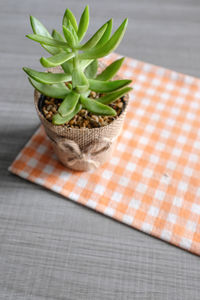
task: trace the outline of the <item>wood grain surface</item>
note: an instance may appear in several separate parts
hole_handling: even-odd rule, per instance
[[[25,38],[25,34],[30,33],[29,14],[33,15],[41,20],[50,30],[54,27],[61,28],[61,17],[67,5],[79,16],[84,7],[84,1],[42,0],[0,0],[0,98],[1,102],[0,115],[0,277],[0,300],[32,300],[99,299],[170,300],[200,300],[200,258],[154,238],[137,231],[79,205],[66,200],[60,196],[8,173],[7,168],[28,139],[36,129],[39,123],[33,105],[33,91],[22,70],[23,65],[40,69],[39,58],[45,53],[39,45]],[[115,29],[125,17],[129,16],[129,26],[125,37],[117,52],[121,54],[200,77],[200,0],[194,0],[114,0],[88,0],[91,10],[91,21],[90,34],[110,17],[114,17]]]

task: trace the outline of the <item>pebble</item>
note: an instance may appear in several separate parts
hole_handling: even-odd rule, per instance
[[[104,122],[104,118],[100,116],[99,118],[99,122],[101,125],[105,125],[104,124],[106,120]]]
[[[97,115],[93,115],[92,114],[91,119],[97,122],[99,122],[99,117]]]
[[[88,111],[84,109],[82,109],[79,113],[79,115],[85,118],[87,117],[88,113]]]
[[[52,111],[50,110],[54,107],[50,104],[49,104],[46,109],[48,111]]]
[[[73,119],[69,121],[69,125],[74,125],[75,121]]]
[[[118,102],[120,103],[117,103],[117,107],[122,108],[123,107],[123,103],[122,102]]]
[[[50,119],[52,116],[51,112],[50,114],[49,112],[46,116],[47,119]]]
[[[95,96],[97,96],[96,92],[92,91],[91,90],[90,95],[93,99],[98,98]]]
[[[52,108],[52,112],[55,113],[57,112],[57,110],[55,106]]]

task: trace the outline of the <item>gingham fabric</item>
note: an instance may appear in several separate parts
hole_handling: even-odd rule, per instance
[[[124,77],[133,79],[133,91],[130,95],[130,103],[122,134],[118,139],[117,145],[111,160],[96,171],[85,173],[71,171],[62,166],[57,160],[51,149],[50,143],[41,126],[19,154],[9,169],[12,172],[24,178],[41,185],[75,201],[133,227],[197,254],[200,255],[200,80],[198,79],[135,60],[127,58],[119,74]],[[106,63],[115,60],[119,55],[113,54],[104,59]]]

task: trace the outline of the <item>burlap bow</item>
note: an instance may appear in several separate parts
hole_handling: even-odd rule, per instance
[[[94,140],[90,143],[85,146],[84,149],[81,150],[77,143],[75,141],[65,138],[60,138],[56,140],[56,143],[60,150],[65,153],[65,157],[67,161],[67,163],[69,167],[73,167],[75,165],[83,163],[84,162],[94,167],[92,168],[98,168],[100,164],[98,160],[98,155],[101,154],[109,149],[111,145],[116,138],[112,139],[109,139],[104,137],[98,140]]]

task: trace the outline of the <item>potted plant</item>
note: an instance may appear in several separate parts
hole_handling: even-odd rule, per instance
[[[47,68],[47,72],[39,72],[29,68],[22,68],[28,74],[30,82],[35,89],[34,95],[36,110],[48,136],[52,142],[55,153],[61,162],[66,166],[74,170],[85,171],[97,168],[111,157],[112,152],[116,139],[120,133],[127,108],[128,100],[128,93],[132,88],[128,86],[131,82],[131,80],[116,78],[116,75],[123,62],[124,58],[118,59],[105,68],[97,60],[107,55],[117,48],[125,32],[128,20],[126,18],[111,37],[112,25],[112,18],[107,22],[85,43],[81,42],[88,28],[89,22],[89,9],[87,5],[82,14],[78,25],[72,12],[68,8],[65,12],[62,23],[63,35],[54,29],[51,35],[44,26],[35,18],[31,16],[30,18],[33,34],[26,35],[28,38],[40,43],[43,48],[49,52],[52,56],[48,58],[41,57],[40,61],[43,67]]]

